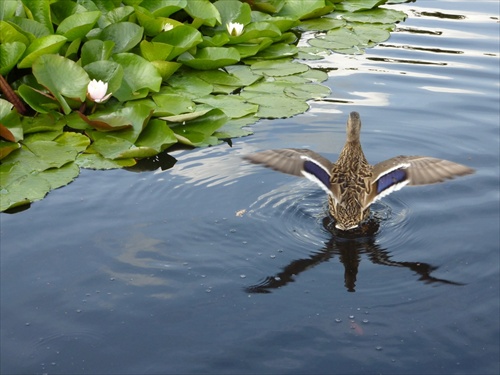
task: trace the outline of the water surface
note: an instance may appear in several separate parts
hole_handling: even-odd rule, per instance
[[[117,374],[156,373],[273,373],[498,374],[499,368],[499,30],[497,1],[420,1],[398,7],[410,15],[387,42],[361,56],[334,55],[313,65],[330,71],[331,97],[311,103],[311,111],[291,119],[261,122],[253,127],[255,134],[218,147],[173,153],[178,160],[173,169],[137,173],[126,171],[84,171],[73,184],[50,193],[47,198],[19,214],[1,214],[1,373]],[[352,110],[360,112],[363,122],[362,140],[366,157],[373,163],[401,154],[419,154],[448,159],[474,167],[477,173],[439,185],[402,189],[373,206],[371,230],[362,235],[346,236],[330,230],[324,193],[307,181],[243,163],[240,156],[257,150],[288,147],[309,147],[334,160],[343,146],[346,116]]]

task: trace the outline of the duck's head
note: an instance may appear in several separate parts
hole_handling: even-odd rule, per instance
[[[354,111],[349,114],[349,116],[347,122],[346,132],[347,134],[347,140],[348,142],[359,141],[361,128],[361,122],[359,113]]]

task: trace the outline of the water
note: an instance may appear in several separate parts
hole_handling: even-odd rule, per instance
[[[1,373],[276,373],[497,374],[499,370],[499,96],[499,2],[421,1],[397,7],[410,15],[387,42],[361,56],[334,55],[316,66],[332,69],[328,83],[333,94],[325,100],[312,103],[310,112],[287,120],[263,121],[254,127],[254,136],[234,140],[234,145],[174,153],[178,164],[164,172],[84,171],[74,183],[56,191],[24,212],[1,215]],[[371,231],[351,237],[329,232],[324,193],[305,181],[242,162],[241,155],[260,149],[307,146],[334,160],[343,145],[345,121],[350,110],[360,111],[363,122],[362,142],[367,159],[374,163],[399,154],[420,154],[449,159],[475,168],[477,173],[439,185],[404,189],[375,204]]]

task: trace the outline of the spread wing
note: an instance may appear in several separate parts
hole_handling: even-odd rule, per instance
[[[414,186],[438,183],[456,177],[474,173],[474,170],[466,166],[446,160],[429,157],[419,156],[398,156],[376,164],[372,170],[372,188],[368,205],[381,198],[407,185]]]
[[[305,177],[318,184],[321,188],[330,193],[330,173],[333,163],[320,155],[308,149],[282,149],[268,150],[244,156],[244,159],[256,164],[260,164],[278,171],[296,176]]]

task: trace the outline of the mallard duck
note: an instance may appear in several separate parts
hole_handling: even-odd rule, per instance
[[[351,112],[348,119],[346,131],[347,139],[336,163],[332,162],[313,151],[306,149],[281,149],[264,151],[244,156],[245,159],[253,163],[260,164],[278,171],[292,175],[305,177],[319,185],[328,194],[329,211],[335,220],[336,228],[345,231],[358,227],[362,221],[368,217],[371,204],[385,196],[406,186],[424,185],[438,183],[459,176],[470,174],[475,171],[466,166],[442,159],[422,156],[397,156],[374,165],[370,165],[365,158],[360,141],[361,122],[360,115],[356,112]]]

